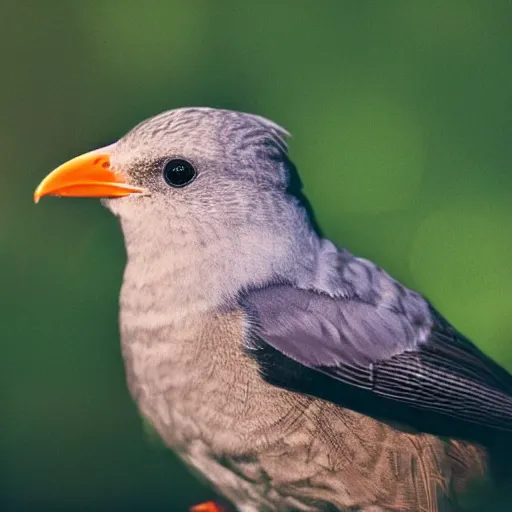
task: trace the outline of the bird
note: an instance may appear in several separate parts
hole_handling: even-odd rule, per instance
[[[490,444],[498,439],[508,443],[512,434],[512,376],[451,325],[423,295],[402,285],[378,265],[333,243],[322,234],[288,151],[289,132],[273,122],[255,114],[205,107],[186,107],[166,111],[143,121],[111,145],[85,153],[62,164],[45,177],[33,193],[36,203],[43,196],[98,198],[118,218],[124,237],[127,257],[119,302],[119,327],[128,388],[143,417],[148,420],[168,447],[240,512],[422,511],[458,510],[460,500],[474,483],[488,480],[491,469]],[[221,506],[212,501],[195,507],[197,512],[216,512]]]

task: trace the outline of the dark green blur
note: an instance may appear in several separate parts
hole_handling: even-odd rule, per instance
[[[12,511],[138,510],[186,511],[191,504],[213,497],[207,487],[200,486],[171,453],[147,436],[125,386],[117,329],[117,300],[124,262],[124,248],[116,220],[95,200],[45,198],[37,207],[32,202],[33,189],[52,168],[71,157],[115,140],[140,120],[166,109],[189,105],[207,105],[254,112],[271,118],[292,132],[291,153],[303,177],[305,188],[326,235],[361,255],[372,258],[398,278],[426,294],[450,320],[493,357],[512,371],[512,3],[505,1],[271,1],[244,1],[4,0],[0,2],[0,266],[2,274],[0,284],[0,509]],[[496,510],[510,509],[503,502]]]

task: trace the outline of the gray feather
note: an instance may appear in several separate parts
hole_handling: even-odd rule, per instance
[[[302,289],[289,285],[272,286],[253,291],[247,298],[250,310],[256,314],[263,332],[272,340],[289,356],[308,366],[331,365],[337,361],[357,365],[369,365],[383,359],[388,359],[403,352],[417,349],[418,345],[426,341],[432,324],[432,320],[427,302],[417,294],[403,287],[374,264],[366,260],[354,257],[347,251],[340,251],[336,264],[336,277],[332,276],[329,285],[330,293],[314,289]]]
[[[351,385],[372,391],[375,395],[450,416],[464,422],[475,423],[488,427],[512,431],[512,378],[442,319],[419,295],[399,285],[380,269],[366,260],[355,258],[345,251],[339,254],[339,284],[344,293],[341,297],[312,289],[300,289],[291,285],[270,286],[250,292],[243,300],[257,327],[258,338],[294,361]]]

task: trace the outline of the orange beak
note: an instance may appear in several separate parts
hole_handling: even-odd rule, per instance
[[[34,193],[34,200],[36,204],[42,196],[50,195],[68,197],[92,197],[96,198],[113,197],[122,197],[127,195],[145,193],[143,189],[126,184],[121,175],[110,168],[110,156],[105,149],[93,151],[74,158],[63,164],[50,173],[39,185]]]

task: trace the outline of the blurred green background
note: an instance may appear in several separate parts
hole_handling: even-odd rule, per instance
[[[493,357],[512,371],[512,114],[512,3],[508,1],[258,1],[41,1],[0,1],[1,103],[0,129],[1,181],[0,221],[1,305],[0,406],[0,493],[2,510],[146,510],[184,511],[192,504],[213,496],[167,451],[147,437],[125,386],[117,332],[117,301],[124,260],[124,248],[116,220],[94,200],[45,200],[37,208],[32,202],[33,189],[49,170],[72,156],[115,140],[140,120],[166,109],[189,105],[207,105],[254,112],[271,118],[292,131],[291,152],[326,235],[359,254],[374,259],[396,277],[423,292],[464,332]]]

